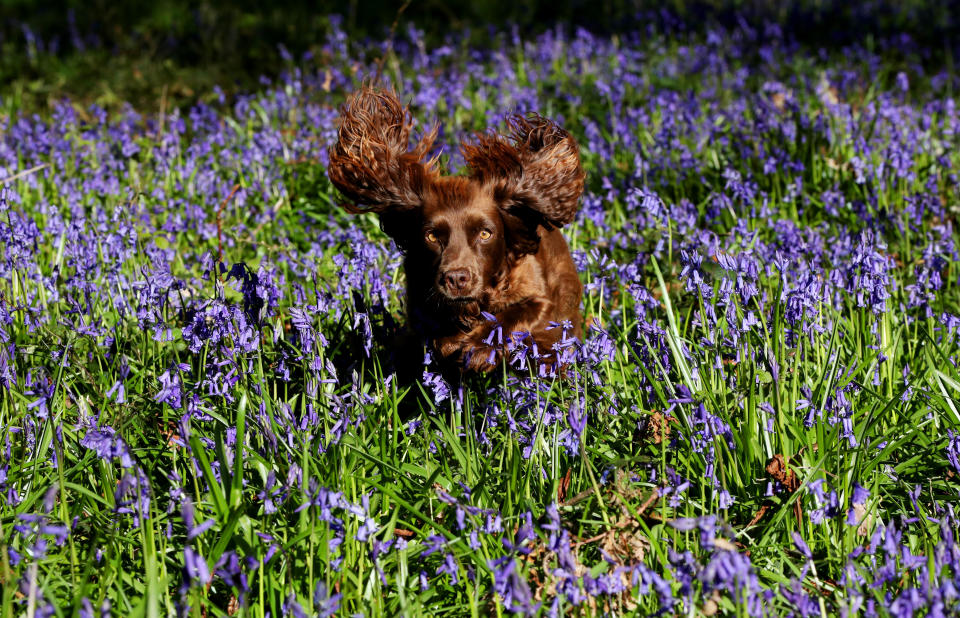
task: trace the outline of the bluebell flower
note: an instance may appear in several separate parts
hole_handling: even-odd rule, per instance
[[[205,559],[189,545],[184,546],[184,569],[185,581],[191,585],[204,586],[211,582],[211,574]]]

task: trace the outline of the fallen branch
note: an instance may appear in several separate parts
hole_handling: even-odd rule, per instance
[[[25,177],[51,166],[51,163],[44,163],[19,172],[0,181],[0,187],[4,186],[20,178]]]

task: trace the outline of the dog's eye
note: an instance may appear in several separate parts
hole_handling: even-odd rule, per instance
[[[427,231],[425,235],[426,240],[430,243],[435,243],[439,240],[438,239],[435,233],[431,231]]]
[[[491,231],[484,229],[479,232],[479,238],[484,241],[485,241],[489,240],[492,236],[493,235]]]

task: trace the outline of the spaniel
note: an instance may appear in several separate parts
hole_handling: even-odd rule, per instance
[[[434,127],[410,147],[411,115],[392,92],[364,86],[343,105],[337,143],[330,149],[328,174],[332,184],[351,202],[344,206],[350,213],[377,212],[383,231],[393,239],[404,255],[407,313],[411,328],[445,364],[484,373],[498,366],[510,348],[525,347],[537,365],[557,364],[559,348],[582,335],[580,307],[583,289],[566,242],[559,229],[573,221],[585,183],[576,140],[556,123],[537,114],[510,117],[508,137],[488,131],[460,144],[469,174],[461,176],[444,175],[427,155],[438,133]]]

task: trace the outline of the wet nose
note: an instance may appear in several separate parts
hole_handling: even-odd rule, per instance
[[[447,271],[444,275],[444,278],[446,285],[451,291],[462,290],[470,283],[470,272],[466,269],[455,269]]]

